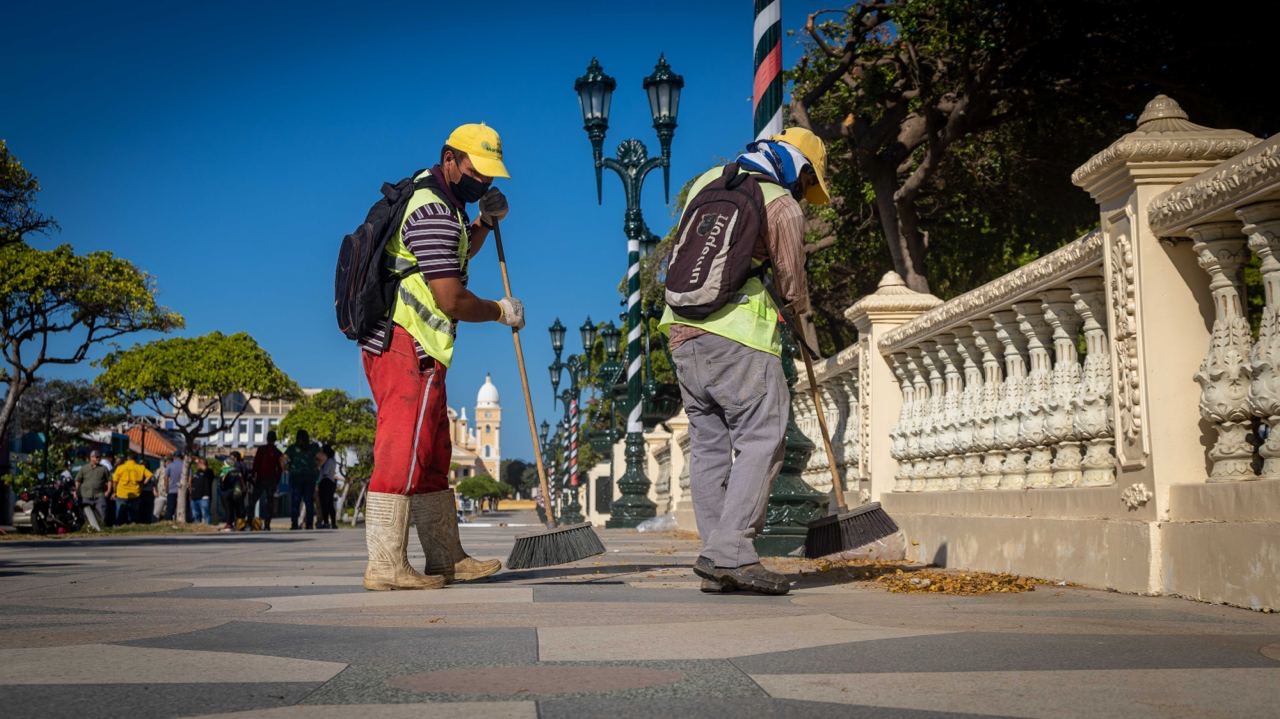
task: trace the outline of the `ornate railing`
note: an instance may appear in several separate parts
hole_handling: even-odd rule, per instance
[[[889,360],[903,397],[897,424],[888,432],[892,455],[899,463],[893,491],[922,491],[1042,488],[1113,484],[1111,380],[1103,283],[1103,244],[1101,232],[1095,231],[999,279],[927,311],[883,336],[878,348]]]
[[[831,442],[836,460],[838,472],[847,490],[856,487],[857,482],[864,477],[859,464],[862,422],[859,412],[859,346],[855,344],[829,358],[816,361],[814,367],[828,430],[832,433]],[[807,377],[802,373],[795,386],[794,407],[797,427],[820,449],[812,453],[801,476],[813,488],[823,491],[831,490],[831,477],[828,458],[822,447],[817,411],[812,398]]]

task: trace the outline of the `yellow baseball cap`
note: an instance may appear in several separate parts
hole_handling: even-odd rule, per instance
[[[812,205],[824,205],[828,203],[830,198],[826,180],[827,156],[825,145],[822,140],[809,130],[801,127],[792,127],[770,138],[773,141],[785,142],[796,148],[812,165],[817,176],[818,184],[807,191],[805,197]]]
[[[486,176],[508,178],[510,177],[502,159],[502,145],[498,132],[482,123],[462,124],[451,132],[445,144],[467,154],[471,159],[473,165],[478,172]]]

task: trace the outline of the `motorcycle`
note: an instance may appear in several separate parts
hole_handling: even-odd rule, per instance
[[[40,485],[20,493],[16,504],[19,512],[26,514],[26,518],[32,532],[38,534],[67,534],[79,530],[85,521],[80,502],[76,497],[70,482],[62,480],[48,484]]]

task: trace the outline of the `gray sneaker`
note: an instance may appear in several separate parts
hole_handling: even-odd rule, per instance
[[[789,583],[786,576],[766,569],[759,562],[734,568],[718,567],[708,558],[699,555],[693,568],[694,572],[704,580],[701,589],[705,592],[724,592],[736,590],[750,591],[772,595],[783,595],[789,593]]]

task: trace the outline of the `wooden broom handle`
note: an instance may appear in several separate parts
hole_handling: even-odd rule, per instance
[[[810,391],[814,402],[823,443],[827,455],[837,507],[840,513],[848,509],[836,464],[835,454],[831,445],[819,388],[816,380],[810,356],[804,342],[800,340],[799,346],[806,370]],[[798,326],[796,331],[803,331]]]
[[[543,500],[547,527],[551,529],[557,528],[552,509],[548,481],[541,452],[523,353],[518,329],[512,327],[512,334],[527,416]],[[510,298],[512,294],[503,247],[499,222],[495,220],[493,230],[496,249],[505,294]]]

